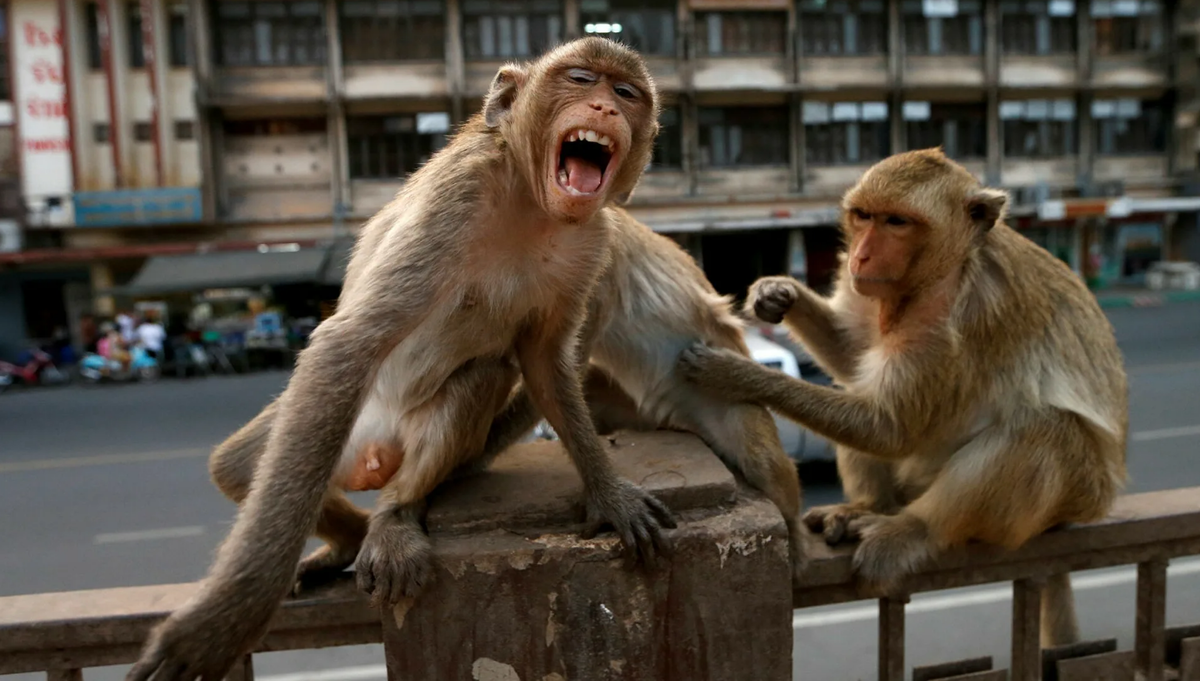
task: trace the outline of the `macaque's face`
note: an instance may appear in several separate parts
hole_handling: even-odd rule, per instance
[[[631,192],[649,161],[657,129],[657,102],[654,86],[639,55],[600,37],[574,42],[547,56],[534,67],[513,111],[523,129],[518,137],[534,141],[543,151],[532,155],[534,166],[541,165],[541,204],[552,217],[568,222],[587,222],[601,207]]]
[[[849,241],[848,264],[854,290],[861,295],[874,298],[881,298],[903,293],[903,289],[919,247],[924,225],[912,216],[894,213],[872,213],[862,207],[850,206],[844,217],[844,230]]]

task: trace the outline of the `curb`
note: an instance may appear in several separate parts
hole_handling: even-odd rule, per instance
[[[1150,291],[1120,295],[1106,295],[1102,293],[1096,297],[1101,308],[1150,307],[1157,307],[1172,303],[1200,301],[1200,291],[1185,290],[1187,291],[1175,290],[1177,291]]]

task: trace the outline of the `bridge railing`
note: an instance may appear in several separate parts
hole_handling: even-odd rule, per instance
[[[391,679],[477,678],[481,659],[517,674],[493,677],[564,681],[595,678],[718,679],[790,679],[791,610],[870,599],[853,577],[849,549],[830,549],[814,537],[807,548],[811,559],[787,600],[786,555],[772,539],[783,539],[782,523],[774,509],[706,464],[686,437],[666,434],[655,439],[641,437],[613,444],[631,456],[646,457],[648,445],[663,453],[636,476],[677,507],[683,505],[676,556],[667,574],[637,576],[622,568],[616,542],[598,539],[586,543],[567,532],[523,536],[470,509],[462,499],[481,490],[465,490],[452,509],[430,520],[440,559],[447,566],[435,612],[373,610],[347,579],[284,604],[257,653],[385,642]],[[998,582],[1013,583],[1011,668],[993,670],[990,658],[958,660],[912,670],[912,681],[1085,680],[1200,681],[1200,626],[1166,628],[1167,566],[1172,558],[1200,553],[1200,487],[1124,496],[1104,521],[1051,531],[1012,553],[981,545],[947,555],[905,584],[910,594]],[[0,674],[45,671],[49,681],[80,681],[83,668],[133,663],[149,629],[193,594],[195,583],[0,597]],[[1104,623],[1115,630],[1129,625],[1136,633],[1134,650],[1118,651],[1115,638],[1039,651],[1039,584],[1054,573],[1137,564],[1137,605],[1128,622]],[[879,681],[905,680],[905,597],[879,599]],[[518,461],[482,499],[478,511],[497,508],[520,516],[516,499],[531,483],[512,471],[529,469]],[[550,471],[540,489],[560,478],[563,502],[576,492],[561,471]],[[606,676],[590,676],[599,655],[619,655],[627,649],[630,657],[605,661]],[[252,655],[230,675],[234,681],[253,680]],[[558,518],[560,509],[537,511]],[[449,533],[451,524],[472,529]]]

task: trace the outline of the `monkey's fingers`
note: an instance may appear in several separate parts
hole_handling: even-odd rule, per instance
[[[607,520],[602,518],[589,520],[582,531],[579,536],[583,539],[588,540],[594,539],[605,526],[609,524]]]
[[[657,557],[655,551],[655,543],[653,537],[655,528],[648,527],[640,523],[633,526],[633,533],[636,539],[636,553],[639,562],[645,565],[651,572],[657,568]]]
[[[802,521],[811,532],[820,534],[824,532],[826,513],[820,508],[813,508],[803,516]]]
[[[369,596],[374,597],[376,586],[375,578],[370,566],[361,563],[356,566],[355,571],[356,585],[358,589]]]
[[[126,681],[147,681],[162,665],[166,657],[165,649],[160,639],[156,639],[154,643],[132,667],[126,677]]]
[[[647,495],[647,503],[650,507],[655,519],[661,527],[671,529],[677,529],[677,523],[668,507],[660,500],[655,497]]]
[[[151,677],[151,681],[192,681],[199,675],[189,670],[188,664],[180,661],[167,661],[160,665]]]

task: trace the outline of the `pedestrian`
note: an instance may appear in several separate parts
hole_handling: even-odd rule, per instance
[[[156,360],[162,359],[164,341],[167,335],[164,328],[156,319],[153,313],[147,312],[141,324],[137,326],[135,333],[138,340],[148,355]]]

